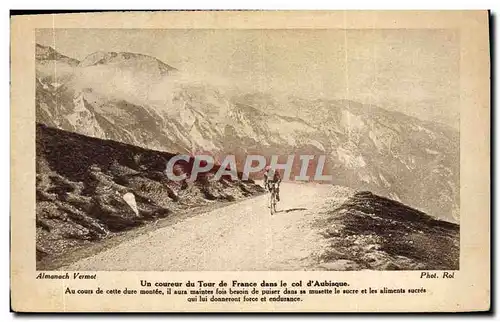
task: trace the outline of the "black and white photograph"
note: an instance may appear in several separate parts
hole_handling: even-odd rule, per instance
[[[160,271],[234,270],[459,270],[460,174],[459,104],[460,100],[459,35],[453,29],[339,30],[193,30],[90,29],[40,29],[36,31],[36,205],[37,267],[49,269]],[[185,156],[177,161],[167,164],[174,156]]]

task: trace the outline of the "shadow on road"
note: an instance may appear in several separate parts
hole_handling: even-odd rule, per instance
[[[282,210],[277,210],[276,213],[287,213],[295,211],[307,210],[307,208],[292,208],[288,209]]]

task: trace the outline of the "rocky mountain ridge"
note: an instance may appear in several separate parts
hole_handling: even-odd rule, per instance
[[[304,99],[290,95],[286,97],[263,93],[243,93],[226,90],[208,82],[194,81],[181,77],[182,72],[150,56],[119,53],[94,53],[77,64],[52,49],[37,45],[36,105],[37,121],[46,125],[102,139],[109,139],[146,148],[187,154],[210,153],[221,159],[227,154],[235,154],[240,165],[247,154],[280,155],[327,155],[326,174],[333,175],[333,183],[370,191],[405,203],[439,218],[459,222],[459,134],[451,128],[373,106],[369,106],[346,100]],[[293,172],[298,173],[298,162]]]

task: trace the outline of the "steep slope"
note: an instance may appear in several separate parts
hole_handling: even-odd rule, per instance
[[[375,195],[370,192],[358,192],[341,205],[330,209],[324,212],[326,216],[317,221],[317,225],[323,228],[322,234],[327,240],[329,245],[319,257],[325,268],[332,270],[359,270],[363,269],[380,270],[442,270],[459,269],[459,226],[449,222],[437,220],[430,216],[396,201]]]
[[[36,139],[36,196],[37,258],[56,257],[77,247],[89,244],[129,229],[140,226],[150,221],[170,216],[187,209],[192,209],[216,202],[231,201],[262,192],[262,188],[251,181],[233,181],[224,177],[219,181],[213,181],[207,173],[192,184],[185,181],[175,182],[169,180],[164,172],[166,163],[174,154],[149,150],[113,141],[106,141],[60,130],[37,124]],[[192,161],[175,167],[177,172],[190,174],[192,167]],[[124,196],[131,193],[135,196],[138,213],[127,202]]]
[[[36,44],[35,52],[36,66],[36,75],[37,81],[54,90],[64,83],[70,80],[75,70],[79,63],[79,61],[75,59],[61,54],[51,47]]]
[[[324,102],[326,109],[338,112],[325,122],[317,117],[312,118],[322,130],[334,132],[330,137],[330,151],[334,169],[333,173],[337,175],[336,183],[367,190],[404,202],[443,219],[454,221],[459,221],[459,135],[449,129],[413,118],[400,113],[390,112],[377,107],[363,105],[349,101],[330,101]]]
[[[379,108],[345,100],[308,100],[293,96],[286,97],[263,93],[247,93],[214,85],[208,81],[193,80],[153,57],[126,53],[93,53],[75,66],[60,85],[39,76],[47,72],[44,68],[45,60],[37,58],[37,121],[62,129],[104,139],[110,139],[147,148],[182,153],[209,153],[220,159],[227,154],[236,154],[240,170],[246,154],[281,155],[283,162],[289,154],[296,155],[292,175],[297,174],[300,168],[298,154],[327,155],[325,174],[333,174],[333,183],[366,190],[403,202],[437,217],[451,221],[459,222],[459,133],[443,126]],[[57,60],[61,55],[50,54]]]
[[[370,190],[378,194],[398,200],[431,214],[436,217],[455,222],[459,222],[459,157],[459,133],[445,126],[424,121],[396,112],[391,112],[375,106],[366,105],[346,100],[307,100],[291,96],[281,99],[259,94],[252,95],[246,94],[236,100],[241,101],[247,100],[250,106],[259,110],[271,108],[284,119],[301,119],[313,130],[308,137],[310,142],[316,150],[311,154],[327,154],[329,170],[335,184],[347,186],[358,189]],[[289,145],[284,153],[288,153],[301,147],[305,150],[305,144]]]

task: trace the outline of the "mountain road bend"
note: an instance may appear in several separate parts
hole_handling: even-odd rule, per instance
[[[315,270],[319,264],[315,259],[318,253],[327,247],[327,241],[320,235],[320,228],[314,225],[315,220],[322,216],[323,210],[332,209],[342,203],[352,192],[344,188],[326,184],[304,183],[292,183],[282,182],[280,190],[281,201],[277,204],[277,213],[271,216],[268,206],[269,193],[188,218],[175,224],[146,233],[95,255],[78,261],[61,269],[68,270],[81,270],[104,271],[108,270],[127,271],[245,271],[268,270]]]

